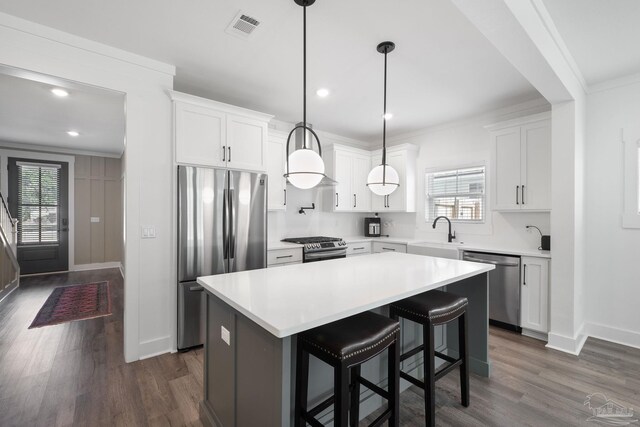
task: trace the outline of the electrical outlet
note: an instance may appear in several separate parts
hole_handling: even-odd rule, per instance
[[[223,326],[221,326],[221,338],[226,344],[230,346],[230,331]]]
[[[90,217],[90,222],[93,223],[100,223],[100,217]]]

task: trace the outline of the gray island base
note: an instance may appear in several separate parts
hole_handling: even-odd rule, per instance
[[[212,276],[199,279],[206,291],[206,330],[204,372],[204,399],[200,404],[200,417],[203,425],[222,427],[292,426],[294,409],[296,333],[286,334],[274,327],[269,330],[261,323],[266,317],[259,317],[246,306],[256,306],[256,294],[245,300],[224,290],[227,283],[215,283],[221,276]],[[426,286],[427,290],[441,288],[468,298],[468,333],[471,371],[487,378],[490,373],[490,362],[488,356],[488,272],[490,266],[464,262],[477,268],[473,273],[457,271],[453,274],[464,277],[443,279],[446,284],[438,287],[436,282]],[[330,366],[311,356],[309,367],[309,408],[333,394],[333,373]],[[386,352],[362,365],[362,376],[383,388],[387,386]],[[436,333],[436,349],[452,356],[457,357],[457,324],[453,322],[448,326],[438,326]],[[402,318],[402,352],[409,350],[422,343],[421,326]],[[362,419],[387,402],[382,398],[361,386],[360,413]],[[402,362],[402,369],[421,379],[423,378],[423,362],[421,353]],[[369,310],[388,315],[388,303],[405,298],[401,295],[375,307],[370,306],[356,312]],[[317,417],[325,425],[333,423],[333,407],[330,407]],[[236,285],[246,286],[246,278],[236,277]],[[228,343],[221,338],[223,329],[229,331]],[[411,385],[402,379],[401,392]],[[327,268],[328,264],[348,260],[334,260],[321,263]],[[315,326],[301,325],[299,332]],[[382,296],[372,291],[371,296],[373,300]],[[278,267],[270,270],[285,270],[291,267]],[[224,276],[240,275],[251,272],[242,272]],[[414,255],[394,254],[409,258]],[[277,277],[261,277],[261,279],[274,279]],[[449,260],[458,264],[464,261]],[[379,254],[387,257],[393,254]]]

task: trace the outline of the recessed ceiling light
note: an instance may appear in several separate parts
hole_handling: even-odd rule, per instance
[[[324,88],[321,88],[316,91],[317,96],[321,97],[322,98],[327,97],[330,93],[328,89]]]
[[[391,120],[393,118],[393,114],[391,113],[387,113],[383,115],[383,118],[386,120]]]
[[[72,130],[71,130],[67,132],[68,135],[74,137],[75,137],[79,136],[79,132]]]
[[[65,90],[60,88],[54,88],[50,90],[53,94],[59,97],[66,97],[70,94]]]

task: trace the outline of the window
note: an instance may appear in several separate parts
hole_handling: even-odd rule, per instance
[[[18,244],[58,243],[58,233],[60,170],[59,165],[17,162],[18,178],[18,195],[17,199],[18,217]]]
[[[478,223],[484,222],[485,216],[485,166],[473,167],[433,172],[427,172],[425,186],[425,217],[426,221],[431,221],[439,216],[446,216],[452,220],[463,222]]]

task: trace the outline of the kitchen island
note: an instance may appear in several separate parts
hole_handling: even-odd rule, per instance
[[[445,286],[448,291],[468,297],[468,332],[471,371],[489,377],[490,365],[488,354],[488,273],[494,266],[485,264],[399,253],[383,253],[365,256],[247,271],[197,278],[207,294],[204,381],[204,398],[200,406],[200,417],[205,426],[292,426],[295,371],[295,335],[303,331],[369,310],[385,314],[389,303]],[[309,380],[309,404],[322,400],[332,392],[333,378],[330,367],[311,357]],[[363,376],[386,388],[385,355],[363,364]],[[447,350],[450,355],[456,356],[456,328],[441,327],[437,332],[436,345]],[[404,320],[402,335],[403,351],[420,343],[421,333],[413,323]],[[361,417],[365,416],[383,403],[364,388],[361,398]],[[422,360],[420,354],[403,362],[403,369],[422,377]],[[332,419],[332,407],[319,416],[323,422]],[[403,380],[402,389],[409,387]]]

